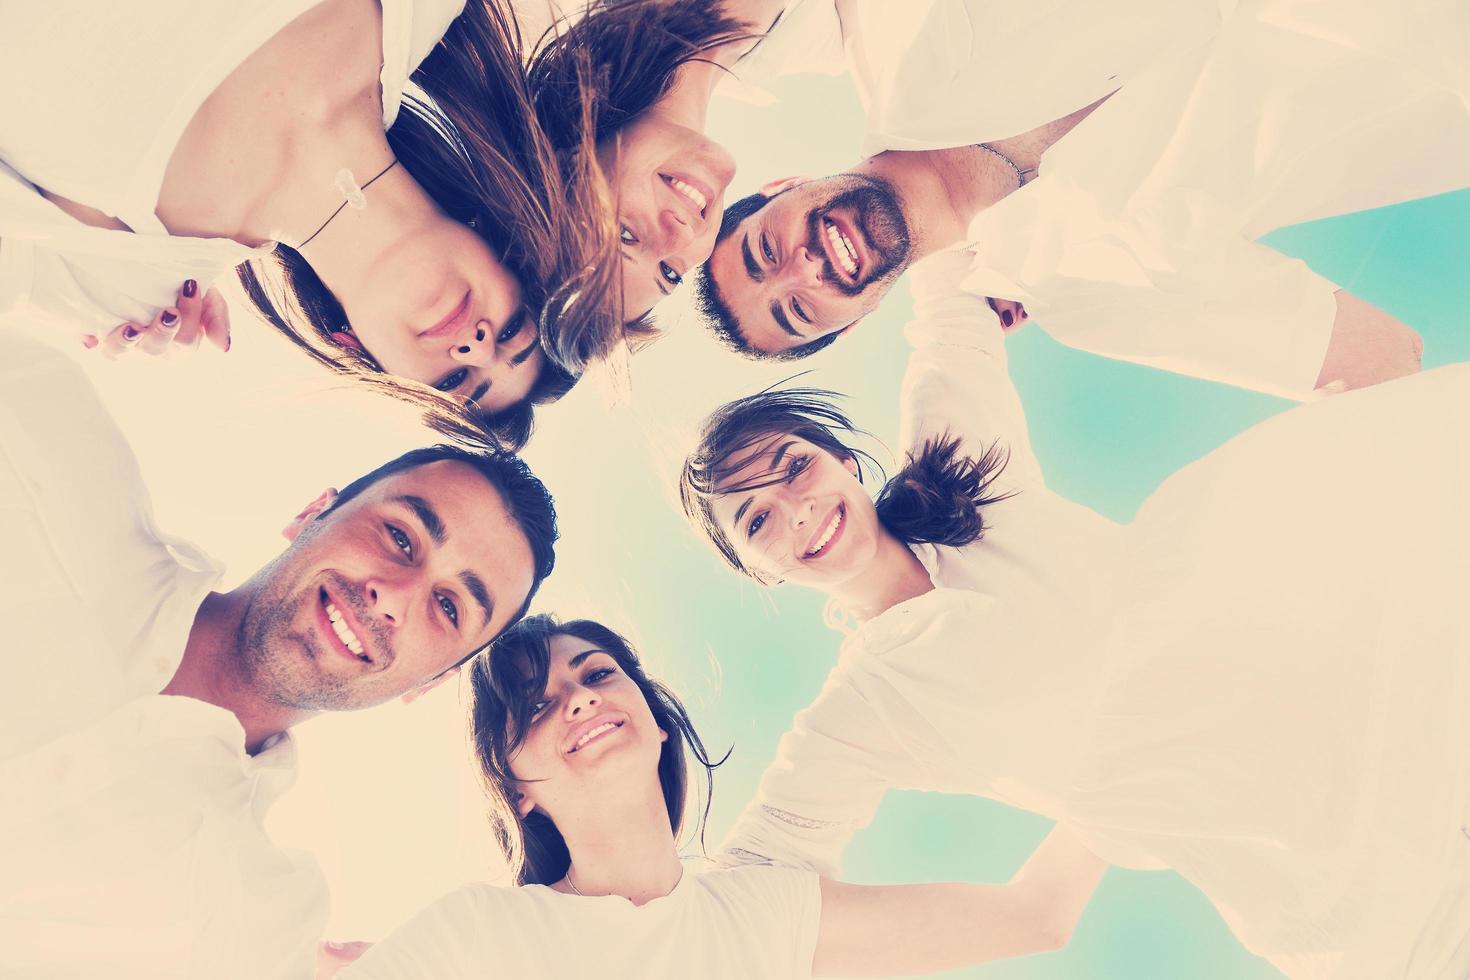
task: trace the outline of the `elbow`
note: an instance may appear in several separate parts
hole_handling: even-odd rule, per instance
[[[1049,903],[1046,907],[1039,909],[1036,915],[1031,944],[1035,953],[1053,952],[1065,948],[1072,940],[1079,917],[1076,913],[1069,914],[1055,903]]]

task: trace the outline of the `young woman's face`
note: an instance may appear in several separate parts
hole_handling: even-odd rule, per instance
[[[525,399],[544,366],[535,322],[522,306],[521,285],[473,229],[442,215],[437,216],[395,242],[377,264],[384,271],[343,302],[356,339],[385,372],[430,385],[485,412],[495,413]]]
[[[711,254],[723,212],[724,194],[735,172],[735,161],[725,149],[696,130],[680,124],[655,106],[598,147],[598,158],[611,183],[618,203],[623,259],[624,322],[639,318],[678,286],[685,276]]]
[[[578,637],[562,634],[551,639],[547,684],[537,701],[527,737],[509,761],[527,806],[534,805],[555,819],[558,814],[595,809],[608,795],[646,780],[658,781],[657,768],[665,733],[659,729],[640,689],[608,652]]]
[[[876,557],[879,535],[876,508],[857,476],[857,463],[853,457],[840,458],[799,437],[779,432],[758,440],[735,461],[741,464],[719,485],[711,506],[717,525],[733,545],[744,566],[765,583],[788,581],[827,592],[865,570]],[[738,488],[769,481],[770,485],[748,490]]]

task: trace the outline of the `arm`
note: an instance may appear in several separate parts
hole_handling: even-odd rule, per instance
[[[821,919],[813,970],[813,976],[890,976],[937,972],[977,963],[1057,949],[1067,942],[1107,867],[1062,826],[1054,830],[1006,885],[947,883],[865,887],[823,879]]]
[[[1315,386],[1319,390],[1331,385],[1350,389],[1363,387],[1415,373],[1420,370],[1423,347],[1422,339],[1416,332],[1389,314],[1340,288],[1334,293],[1336,311],[1326,353]]]

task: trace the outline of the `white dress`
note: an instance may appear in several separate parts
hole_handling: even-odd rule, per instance
[[[252,257],[255,250],[229,239],[170,236],[154,213],[166,167],[182,133],[202,103],[241,62],[317,0],[202,0],[149,0],[143,3],[99,4],[83,0],[50,0],[44,3],[7,3],[0,7],[0,89],[12,95],[0,101],[0,318],[24,311],[27,323],[44,313],[80,333],[107,330],[124,321],[148,323],[162,307],[172,304],[183,281],[190,277],[205,285]],[[463,8],[464,0],[383,0],[382,99],[385,129],[395,120],[409,77]],[[35,190],[37,186],[122,219],[135,233],[89,227],[50,203]],[[14,93],[45,93],[23,99]]]
[[[672,893],[637,907],[618,896],[584,897],[559,893],[545,886],[498,887],[487,884],[469,884],[436,901],[369,950],[355,965],[341,971],[341,980],[478,980],[491,977],[601,977],[646,980],[802,980],[811,976],[820,918],[820,891],[817,875],[787,868],[747,867],[699,872],[688,866]]]
[[[222,568],[191,545],[158,532],[134,456],[83,374],[68,358],[18,330],[0,330],[0,521],[7,543],[0,611],[6,626],[0,652],[7,680],[0,694],[0,976],[53,979],[218,977],[251,980],[310,977],[327,910],[326,886],[312,857],[276,847],[262,825],[271,806],[295,779],[295,749],[288,735],[247,756],[243,728],[232,713],[202,701],[158,694],[177,670],[199,605],[220,579]]]
[[[980,447],[997,437],[1023,465],[1006,476],[1019,495],[987,511],[987,536],[966,548],[917,548],[937,587],[866,622],[850,638],[816,702],[800,714],[725,847],[735,861],[769,860],[834,874],[842,850],[890,786],[986,796],[1069,823],[1108,861],[1131,867],[1173,867],[1208,895],[1246,946],[1295,976],[1353,978],[1463,976],[1470,960],[1470,841],[1462,830],[1470,785],[1466,599],[1470,589],[1470,368],[1456,367],[1315,403],[1265,422],[1166,481],[1130,526],[1119,528],[1046,492],[1026,446],[994,313],[954,285],[967,265],[963,253],[943,253],[913,269],[917,319],[907,330],[915,349],[904,388],[906,445],[948,428]],[[1041,528],[1029,546],[1010,513],[1029,497]]]
[[[1470,7],[1459,0],[1176,0],[1049,0],[1040,4],[1005,4],[982,0],[917,0],[911,6],[848,2],[839,21],[830,0],[803,0],[738,74],[754,84],[785,67],[831,68],[833,37],[840,37],[868,118],[862,153],[962,146],[1014,135],[1071,112],[1116,89],[1112,98],[1046,153],[1039,177],[976,218],[969,231],[977,259],[965,286],[979,294],[1023,301],[1037,324],[1061,342],[1095,353],[1290,397],[1309,394],[1318,378],[1335,314],[1335,284],[1254,239],[1284,225],[1450,191],[1470,184]]]

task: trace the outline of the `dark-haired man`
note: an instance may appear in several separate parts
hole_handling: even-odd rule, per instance
[[[1287,0],[1245,0],[1231,9],[1195,0],[1045,1],[1021,5],[969,0],[923,0],[901,5],[798,0],[744,73],[759,77],[761,58],[792,61],[840,38],[868,115],[865,159],[843,175],[773,182],[727,209],[715,248],[695,288],[706,319],[725,343],[751,356],[791,358],[813,353],[862,321],[905,268],[925,255],[963,244],[976,253],[965,288],[991,298],[1003,323],[1029,314],[1064,343],[1107,355],[1297,398],[1333,381],[1353,388],[1418,370],[1420,340],[1407,326],[1254,239],[1283,225],[1455,189],[1470,175],[1470,83],[1448,37],[1465,37],[1467,15],[1455,5],[1415,0],[1410,11],[1365,0],[1326,4]]]
[[[312,859],[277,849],[261,827],[267,808],[289,783],[295,760],[288,729],[322,711],[362,708],[433,687],[522,614],[554,562],[555,516],[547,490],[517,458],[440,447],[406,454],[336,492],[324,492],[291,521],[285,551],[234,589],[217,589],[222,569],[196,550],[157,531],[135,459],[83,375],[62,356],[28,339],[0,332],[0,510],[7,537],[4,653],[7,677],[0,704],[0,957],[17,976],[310,977],[326,910],[323,884]]]

